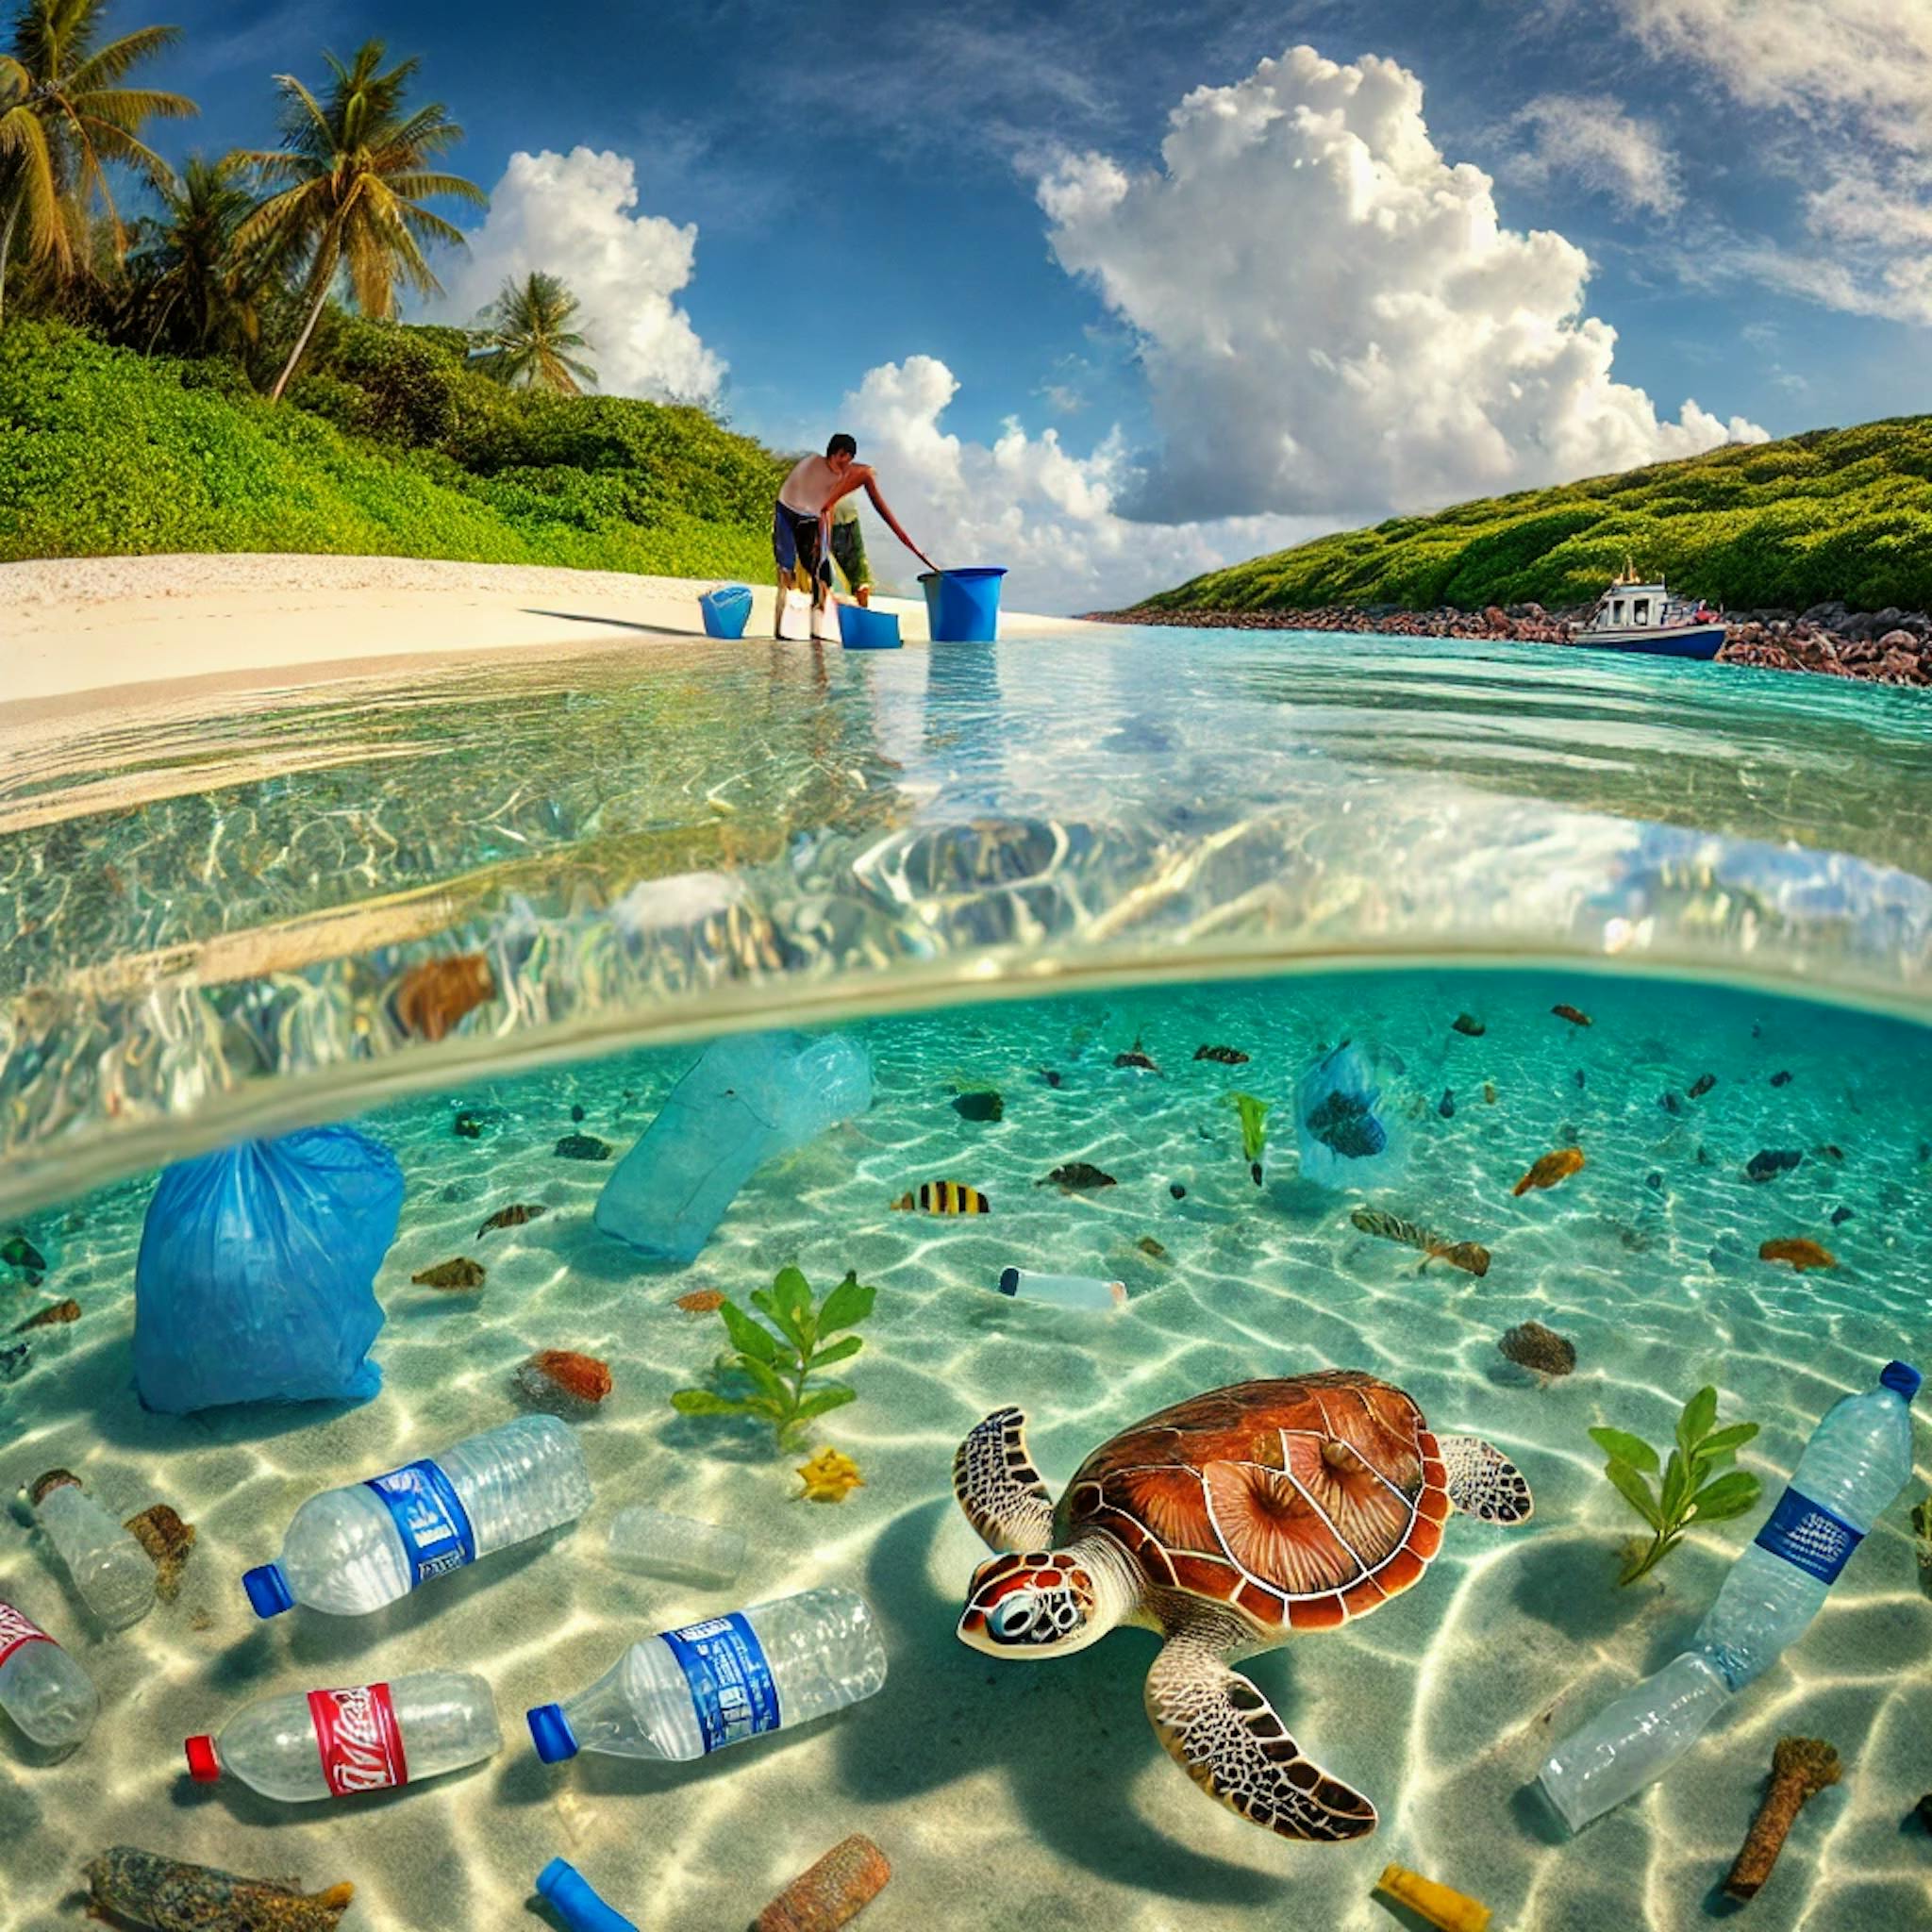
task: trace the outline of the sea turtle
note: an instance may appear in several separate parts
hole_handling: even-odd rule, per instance
[[[1237,1813],[1287,1838],[1336,1841],[1367,1835],[1377,1822],[1373,1804],[1304,1756],[1260,1691],[1230,1664],[1302,1631],[1330,1629],[1371,1610],[1418,1580],[1437,1549],[1451,1507],[1495,1524],[1522,1524],[1533,1511],[1528,1485],[1503,1453],[1474,1436],[1434,1436],[1409,1395],[1361,1372],[1333,1370],[1233,1386],[1186,1399],[1118,1434],[1084,1461],[1056,1506],[1025,1449],[1024,1412],[1008,1407],[986,1417],[955,1456],[954,1488],[968,1519],[997,1555],[975,1569],[958,1635],[991,1656],[1041,1657],[1073,1654],[1121,1624],[1154,1628],[1167,1639],[1146,1680],[1145,1707],[1162,1744],[1196,1783]]]

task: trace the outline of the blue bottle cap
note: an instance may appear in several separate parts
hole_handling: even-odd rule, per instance
[[[552,1703],[528,1709],[526,1717],[539,1758],[545,1763],[554,1763],[575,1757],[580,1748],[559,1704]]]
[[[1014,1267],[1008,1267],[1003,1271],[998,1283],[998,1291],[1008,1296],[1017,1297],[1020,1281],[1020,1271]]]
[[[1922,1385],[1923,1377],[1915,1366],[1894,1359],[1887,1364],[1879,1377],[1880,1386],[1899,1393],[1907,1404],[1912,1401]]]
[[[251,1605],[259,1617],[267,1619],[294,1608],[296,1601],[279,1564],[273,1563],[245,1571],[242,1580]]]

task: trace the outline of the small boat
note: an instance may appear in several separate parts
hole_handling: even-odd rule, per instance
[[[1726,625],[1722,615],[1709,609],[1701,600],[1671,595],[1662,580],[1641,583],[1626,561],[1625,572],[1606,590],[1586,623],[1572,635],[1574,644],[1704,660],[1714,658],[1726,638]]]

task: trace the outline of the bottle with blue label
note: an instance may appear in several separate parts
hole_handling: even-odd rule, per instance
[[[1855,1548],[1912,1475],[1911,1402],[1922,1382],[1918,1370],[1896,1360],[1885,1366],[1875,1390],[1840,1399],[1817,1426],[1786,1490],[1752,1545],[1737,1559],[1688,1651],[1612,1705],[1558,1748],[1540,1774],[1543,1789],[1574,1832],[1660,1776],[1694,1742],[1729,1698],[1760,1676],[1808,1626]]]
[[[545,1763],[558,1762],[582,1752],[685,1762],[770,1731],[797,1726],[871,1696],[884,1686],[888,1662],[874,1615],[860,1595],[824,1588],[660,1633],[632,1645],[605,1676],[568,1702],[540,1706],[526,1714],[538,1754]]]
[[[350,1487],[325,1491],[304,1503],[289,1527],[278,1560],[245,1573],[242,1585],[258,1615],[271,1618],[298,1605],[335,1615],[363,1615],[396,1601],[425,1582],[579,1518],[589,1508],[592,1492],[581,1446],[569,1424],[552,1416],[532,1414],[471,1438],[432,1458],[424,1458]]]

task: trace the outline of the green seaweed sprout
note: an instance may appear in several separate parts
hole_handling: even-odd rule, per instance
[[[1707,1385],[1687,1402],[1675,1426],[1675,1443],[1663,1466],[1660,1488],[1656,1493],[1644,1477],[1659,1473],[1658,1454],[1641,1439],[1611,1427],[1591,1427],[1588,1434],[1606,1454],[1605,1476],[1653,1532],[1650,1545],[1629,1556],[1618,1579],[1621,1588],[1644,1575],[1674,1548],[1693,1522],[1709,1524],[1730,1520],[1750,1511],[1761,1494],[1760,1479],[1747,1472],[1727,1469],[1738,1450],[1759,1432],[1757,1423],[1741,1423],[1716,1429],[1718,1392]]]
[[[857,1391],[842,1382],[821,1382],[808,1395],[806,1382],[824,1369],[858,1356],[864,1343],[856,1334],[827,1344],[826,1338],[856,1327],[872,1314],[877,1289],[858,1283],[854,1270],[814,1307],[812,1291],[801,1271],[794,1266],[779,1271],[770,1290],[753,1291],[750,1300],[777,1331],[775,1335],[727,1298],[717,1309],[733,1345],[714,1362],[711,1389],[680,1389],[670,1397],[675,1409],[689,1415],[749,1415],[771,1423],[779,1450],[787,1448],[807,1424],[855,1400]]]
[[[1262,1184],[1261,1159],[1266,1144],[1266,1118],[1271,1108],[1270,1104],[1245,1091],[1233,1091],[1224,1095],[1224,1103],[1237,1109],[1241,1124],[1243,1158],[1249,1165],[1251,1177],[1257,1186]]]

